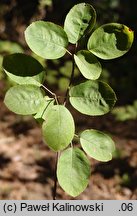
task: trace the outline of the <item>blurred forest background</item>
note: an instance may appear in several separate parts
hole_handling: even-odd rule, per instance
[[[46,69],[46,85],[53,90],[63,94],[68,85],[70,73],[72,65],[69,56],[66,56],[61,59],[51,61],[42,59],[30,51],[24,39],[24,31],[31,22],[38,20],[50,21],[63,26],[65,16],[72,6],[83,1],[70,0],[0,0],[0,199],[52,199],[52,191],[54,167],[54,154],[43,143],[41,136],[40,127],[29,117],[23,117],[17,116],[7,110],[3,103],[4,94],[9,87],[14,84],[4,73],[2,69],[2,61],[4,55],[17,52],[22,52],[27,53],[35,57],[43,64]],[[85,116],[72,110],[79,131],[85,128],[94,128],[109,132],[115,140],[117,148],[112,161],[107,163],[100,163],[91,159],[92,169],[91,179],[88,188],[76,199],[137,199],[137,47],[136,33],[137,29],[137,1],[133,0],[85,0],[85,2],[92,4],[97,13],[97,20],[96,27],[109,22],[117,22],[122,23],[130,27],[135,33],[135,39],[131,49],[127,54],[120,58],[108,61],[101,60],[103,71],[100,79],[109,83],[116,93],[118,100],[114,109],[111,113],[101,117],[91,117]],[[58,187],[58,199],[72,199],[68,196]],[[75,73],[75,84],[83,79],[76,68]]]

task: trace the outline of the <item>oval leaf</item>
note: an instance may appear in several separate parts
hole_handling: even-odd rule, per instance
[[[105,162],[111,160],[112,158],[112,154],[115,150],[115,145],[112,139],[106,134],[97,130],[92,130],[94,129],[90,130],[86,130],[80,134],[80,140],[82,147],[87,154],[91,157],[97,160]]]
[[[125,54],[130,49],[133,42],[134,36],[134,32],[126,26],[122,24],[114,23],[111,23],[103,25],[102,26],[95,30],[89,39],[88,44],[88,50],[92,52],[93,54],[102,59],[113,59],[121,56]]]
[[[44,80],[45,75],[44,71],[36,75],[31,77],[27,77],[17,76],[10,73],[5,70],[5,72],[11,80],[12,80],[16,83],[21,84],[19,85],[30,84],[35,85],[40,87]]]
[[[66,108],[62,105],[55,105],[48,111],[48,115],[46,115],[46,120],[43,124],[42,130],[45,141],[50,148],[55,151],[57,151],[61,150],[65,148],[69,145],[72,140],[74,136],[75,127],[74,125],[74,121],[72,116],[68,109]]]
[[[48,59],[56,59],[62,57],[66,52],[66,48],[68,44],[68,39],[66,34],[64,30],[59,26],[53,23],[49,22],[39,21],[35,21],[37,22],[33,22],[30,26],[29,25],[25,32],[25,38],[28,45],[33,52],[42,57]]]
[[[101,65],[100,63],[94,55],[90,52],[86,50],[82,50],[80,51],[75,55],[74,56],[75,62],[77,65],[79,69],[85,78],[89,79],[94,80],[98,79],[101,73],[102,69]]]
[[[24,77],[29,76],[33,76],[38,74],[44,70],[42,65],[34,58],[30,56],[20,53],[16,53],[14,54],[8,55],[4,57],[3,62],[3,66],[4,70],[8,72],[17,76],[21,76]]]
[[[81,37],[87,33],[89,33],[92,29],[95,23],[96,19],[96,13],[93,7],[90,5],[86,3],[81,3],[76,5],[69,11],[69,12],[66,17],[64,25],[64,29],[66,32],[70,43],[75,44]]]
[[[16,85],[18,86],[11,87],[7,92],[5,96],[4,102],[7,107],[13,112],[18,113],[16,114],[27,115],[33,114],[37,112],[40,105],[43,99],[43,94],[39,87],[32,85]]]
[[[76,148],[69,148],[62,153],[59,159],[57,167],[57,177],[60,185],[64,190],[66,192],[70,195],[74,197],[78,196],[80,193],[84,191],[88,184],[88,180],[90,176],[90,166],[89,161],[85,155],[80,149]]]
[[[91,81],[91,80],[80,84],[71,88],[69,92],[70,98],[70,102],[72,106],[80,112],[84,114],[95,116],[98,115],[102,115],[110,111],[114,105],[116,101],[116,96],[114,92],[111,87],[107,84],[103,82],[99,81]]]

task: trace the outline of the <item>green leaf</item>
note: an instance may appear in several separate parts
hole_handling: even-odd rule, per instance
[[[103,82],[99,81],[92,81],[90,80],[75,86],[71,88],[69,92],[70,98],[70,102],[72,106],[80,112],[84,114],[95,116],[98,115],[102,115],[110,111],[114,105],[116,101],[116,96],[114,92],[111,87],[107,84]]]
[[[10,73],[5,70],[5,72],[11,80],[12,80],[16,83],[21,84],[19,85],[30,84],[35,85],[40,87],[41,85],[41,83],[43,83],[45,75],[45,72],[44,71],[34,76],[30,77],[29,76],[27,77],[17,76]]]
[[[33,76],[36,75],[40,73],[44,70],[43,67],[37,60],[30,56],[20,53],[14,53],[16,54],[11,54],[4,57],[3,62],[3,66],[4,70],[14,75],[19,76],[25,77],[29,76]]]
[[[11,87],[7,92],[5,96],[4,102],[7,107],[13,112],[18,113],[16,114],[27,115],[33,114],[37,112],[41,103],[43,99],[43,94],[39,87],[32,85],[16,85],[18,86]]]
[[[70,195],[74,197],[78,196],[80,193],[84,191],[88,184],[88,180],[90,176],[90,166],[89,161],[83,152],[78,148],[69,148],[62,153],[59,159],[57,167],[57,177],[60,185],[64,190],[66,192]]]
[[[80,140],[82,147],[87,154],[91,157],[97,160],[105,162],[111,160],[112,158],[112,154],[115,150],[115,145],[113,140],[106,134],[100,131],[91,129],[93,130],[86,130],[82,132],[80,136]]]
[[[0,40],[0,52],[4,53],[8,53],[11,54],[16,52],[21,53],[25,52],[24,51],[22,47],[17,43],[5,40]]]
[[[45,96],[43,99],[43,100],[40,105],[38,110],[34,117],[36,119],[41,119],[45,120],[46,119],[46,115],[50,109],[54,106],[54,101],[56,101],[52,98],[47,97],[49,96]]]
[[[78,42],[79,39],[84,35],[90,32],[94,26],[96,19],[96,13],[93,7],[90,5],[86,3],[81,3],[76,5],[69,11],[69,12],[66,17],[64,25],[64,29],[66,32],[70,43],[74,44]]]
[[[33,52],[42,57],[48,59],[56,59],[62,57],[66,52],[66,48],[68,45],[68,39],[66,34],[62,27],[59,26],[53,23],[49,22],[39,21],[35,21],[37,22],[33,22],[30,26],[29,25],[25,32],[25,38],[28,45]]]
[[[52,150],[57,151],[61,150],[65,148],[69,145],[72,140],[74,136],[75,127],[74,125],[74,121],[72,116],[68,109],[66,108],[62,105],[55,105],[48,111],[48,115],[46,115],[46,120],[43,124],[42,130],[43,132],[43,136],[47,144]]]
[[[94,55],[90,52],[86,50],[81,50],[75,55],[74,56],[75,62],[77,65],[79,69],[85,78],[89,79],[94,80],[98,79],[101,73],[102,69],[102,68],[100,63]]]
[[[93,54],[102,59],[112,59],[117,58],[125,54],[130,49],[133,42],[134,36],[134,32],[126,26],[122,24],[114,23],[111,23],[103,25],[102,26],[95,30],[89,39],[88,44],[88,50],[92,52]]]

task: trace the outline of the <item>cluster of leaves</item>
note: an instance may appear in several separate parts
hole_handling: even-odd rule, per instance
[[[80,3],[72,8],[67,15],[64,24],[64,29],[56,24],[50,22],[38,21],[32,23],[25,31],[25,38],[27,43],[31,50],[39,56],[46,59],[57,59],[63,56],[67,53],[71,55],[72,59],[72,70],[70,78],[70,82],[68,87],[62,105],[59,101],[59,96],[49,90],[43,83],[44,69],[40,63],[33,57],[23,54],[14,54],[5,56],[3,63],[3,67],[6,73],[18,84],[7,91],[4,102],[9,109],[17,114],[28,115],[33,115],[35,119],[40,119],[42,123],[42,131],[45,142],[54,152],[60,152],[60,155],[57,166],[57,176],[60,186],[69,194],[74,197],[78,195],[87,187],[90,174],[90,163],[85,153],[94,159],[105,162],[111,160],[115,147],[113,140],[107,134],[97,130],[89,129],[84,130],[80,135],[75,135],[75,124],[71,112],[66,108],[67,98],[73,107],[81,113],[91,116],[99,116],[108,113],[113,107],[116,101],[116,96],[113,90],[108,84],[98,80],[102,71],[101,65],[97,57],[107,60],[116,58],[125,54],[131,47],[133,40],[133,31],[123,24],[113,23],[106,24],[101,26],[92,33],[96,20],[96,13],[94,9],[91,5],[84,3]],[[73,79],[74,71],[75,65],[84,77],[88,80],[75,86],[71,86]],[[86,36],[84,35],[89,35],[89,39],[87,45],[87,50],[78,50],[79,41]],[[77,147],[73,147],[73,142],[74,135],[78,137],[83,150]],[[69,43],[73,44],[76,52],[72,53],[67,49]],[[46,90],[52,97],[44,94]]]
[[[129,120],[132,119],[137,119],[137,101],[136,99],[132,105],[128,105],[114,108],[112,112],[112,114],[114,114],[116,118],[116,120],[123,121]]]

